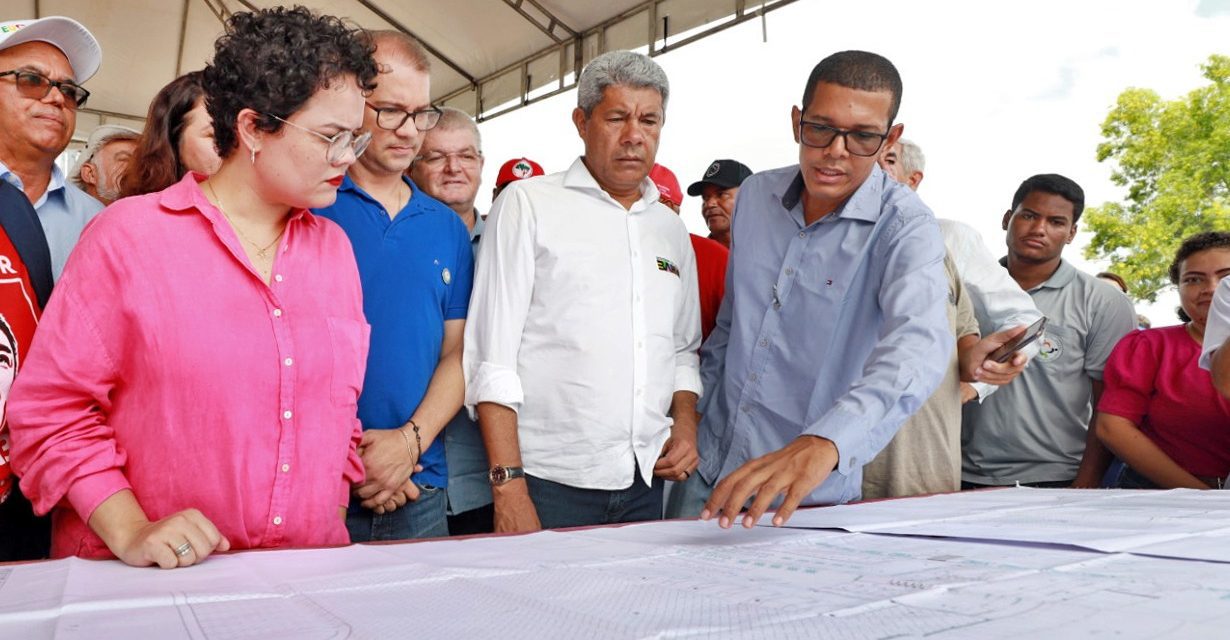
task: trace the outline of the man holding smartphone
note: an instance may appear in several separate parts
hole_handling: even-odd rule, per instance
[[[1102,370],[1111,351],[1120,338],[1135,328],[1135,313],[1129,300],[1111,285],[1079,271],[1061,258],[1063,247],[1073,241],[1084,205],[1084,191],[1073,181],[1056,173],[1031,176],[1020,185],[1002,222],[1009,254],[1001,262],[1022,289],[1027,291],[1048,320],[1037,356],[1019,378],[979,404],[969,403],[965,408],[962,439],[964,488],[1021,484],[1030,486],[1096,488],[1109,463],[1109,455],[1088,427],[1102,387]]]

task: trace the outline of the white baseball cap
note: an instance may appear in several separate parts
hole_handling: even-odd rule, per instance
[[[39,19],[0,22],[0,50],[27,43],[39,41],[49,43],[63,52],[73,70],[74,81],[79,84],[83,84],[95,74],[100,66],[102,54],[100,44],[85,26],[73,19],[60,16],[53,16]]]
[[[117,125],[101,125],[94,130],[89,137],[85,146],[67,177],[81,187],[80,174],[82,166],[91,160],[96,154],[101,149],[108,143],[115,140],[136,140],[141,136],[140,132],[125,126]]]

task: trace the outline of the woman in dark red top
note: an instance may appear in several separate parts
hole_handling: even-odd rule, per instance
[[[1206,232],[1189,237],[1180,247],[1170,269],[1170,280],[1179,287],[1182,325],[1133,332],[1122,339],[1111,354],[1104,373],[1104,391],[1099,402],[1095,426],[1097,436],[1127,465],[1115,483],[1119,488],[1220,488],[1230,470],[1230,405],[1215,391],[1209,372],[1197,366],[1211,300],[1221,278],[1230,275],[1230,232]]]

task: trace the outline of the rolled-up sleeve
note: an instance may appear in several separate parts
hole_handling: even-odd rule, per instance
[[[488,219],[475,272],[464,338],[463,365],[466,381],[465,403],[472,415],[478,403],[491,402],[519,410],[524,398],[521,379],[517,371],[517,358],[533,292],[535,276],[535,227],[532,206],[514,182],[496,202]]]
[[[100,291],[120,292],[123,288],[123,278],[87,234],[73,256],[65,278],[59,282],[34,339],[29,356],[13,386],[7,409],[12,441],[13,467],[22,480],[22,487],[38,513],[47,513],[65,498],[85,522],[99,504],[112,495],[130,486],[122,470],[127,459],[107,421],[113,391],[118,379],[117,357],[105,345],[126,345],[125,324],[116,294],[98,295]],[[88,280],[77,276],[91,274]]]
[[[942,381],[955,344],[947,316],[947,280],[943,264],[945,248],[938,228],[929,214],[900,219],[896,228],[886,233],[875,250],[885,265],[878,300],[882,312],[878,340],[862,370],[862,376],[836,402],[833,407],[805,430],[805,434],[823,437],[834,442],[840,454],[838,472],[845,475],[871,460],[891,439],[900,425],[926,401]]]
[[[1230,278],[1224,278],[1220,282],[1209,311],[1206,329],[1203,340],[1202,351],[1199,361],[1199,367],[1211,371],[1213,354],[1230,338]]]

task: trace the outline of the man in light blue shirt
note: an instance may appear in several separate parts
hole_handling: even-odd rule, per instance
[[[50,249],[53,277],[57,280],[84,227],[104,206],[67,181],[64,174],[54,160],[67,147],[75,127],[77,111],[89,97],[89,92],[80,86],[98,70],[102,52],[96,40],[84,26],[69,18],[53,16],[41,19],[0,23],[0,132],[0,178],[24,192],[36,211]]]
[[[862,468],[887,444],[903,421],[931,395],[942,379],[955,343],[946,316],[948,288],[943,263],[945,247],[933,215],[912,190],[889,177],[875,164],[879,149],[898,140],[904,127],[893,123],[900,103],[901,80],[891,61],[870,52],[848,51],[829,56],[813,69],[801,104],[792,111],[795,141],[799,143],[799,164],[754,175],[742,184],[734,216],[727,293],[714,331],[702,349],[703,417],[699,433],[702,478],[707,484],[719,480],[701,515],[728,528],[749,498],[754,498],[742,524],[749,527],[784,493],[774,524],[783,524],[797,506],[841,503],[860,498]]]

